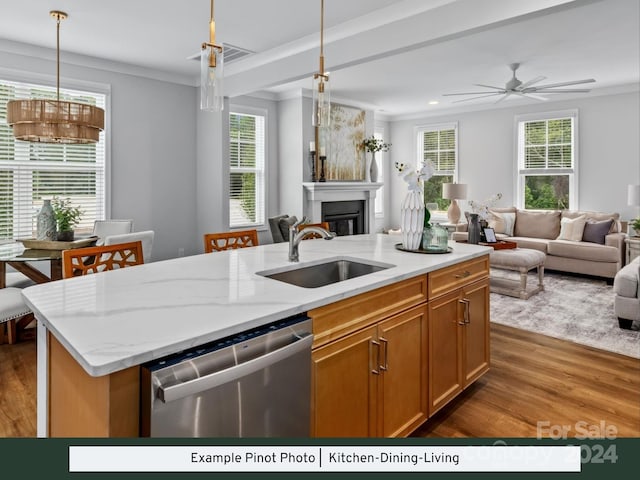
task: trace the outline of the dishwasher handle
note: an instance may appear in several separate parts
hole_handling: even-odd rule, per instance
[[[309,334],[308,335],[298,339],[294,342],[274,351],[241,364],[186,382],[166,387],[159,386],[157,394],[158,398],[165,403],[177,400],[181,398],[202,392],[251,374],[265,368],[306,349],[310,349],[313,341],[313,335]]]

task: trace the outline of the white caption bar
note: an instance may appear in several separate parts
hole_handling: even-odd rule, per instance
[[[581,455],[579,446],[396,446],[391,447],[337,446],[305,447],[291,446],[79,446],[69,446],[69,472],[347,472],[581,472]]]

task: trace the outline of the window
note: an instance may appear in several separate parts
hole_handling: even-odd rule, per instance
[[[444,211],[449,207],[450,201],[442,198],[442,183],[454,183],[457,179],[457,123],[418,127],[417,134],[418,169],[424,161],[430,160],[436,169],[433,177],[424,184],[424,195],[425,203],[437,203],[439,211]]]
[[[577,112],[571,111],[517,117],[518,172],[517,191],[517,207],[529,209],[577,209],[576,172],[576,134]]]
[[[56,98],[56,88],[4,80],[0,79],[0,240],[35,237],[37,229],[36,216],[45,198],[59,197],[70,198],[72,205],[79,207],[84,212],[80,223],[75,231],[88,233],[92,230],[94,220],[105,218],[105,147],[104,132],[100,136],[100,141],[96,144],[73,145],[35,143],[16,141],[13,136],[11,127],[6,124],[7,102],[13,99],[42,98]],[[92,104],[104,108],[106,95],[74,90],[60,89],[60,99]]]
[[[230,223],[231,228],[247,227],[264,225],[265,219],[265,115],[232,112],[229,117],[230,125],[229,159],[230,163],[230,196],[229,201]]]

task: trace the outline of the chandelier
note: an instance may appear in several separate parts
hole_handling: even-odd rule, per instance
[[[31,142],[71,144],[85,144],[99,142],[99,132],[104,129],[104,110],[92,105],[60,100],[60,21],[67,18],[67,14],[60,11],[51,11],[49,15],[56,20],[57,28],[56,62],[57,66],[56,93],[56,100],[40,99],[12,100],[7,103],[7,123],[12,127],[14,137],[19,140]]]

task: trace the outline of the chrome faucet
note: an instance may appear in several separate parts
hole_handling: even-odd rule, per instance
[[[299,231],[297,230],[300,225],[308,222],[307,218],[303,217],[302,219],[289,227],[289,261],[294,262],[299,262],[299,253],[298,251],[300,243],[305,236],[311,233],[315,233],[321,235],[326,240],[330,240],[334,238],[335,234],[324,229],[324,228],[313,226],[305,228]]]

